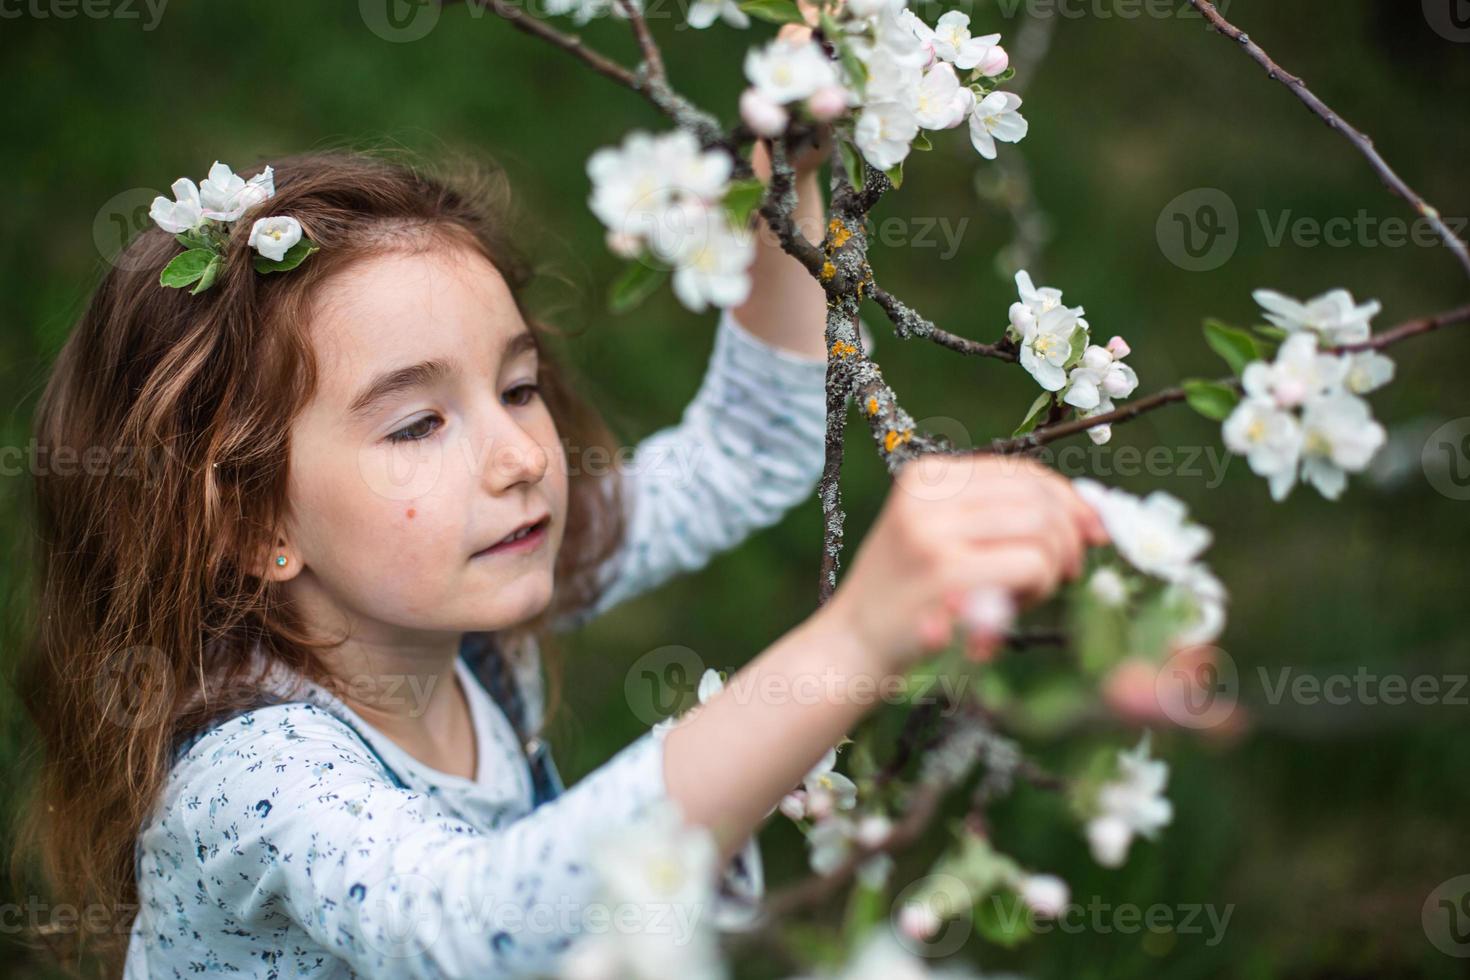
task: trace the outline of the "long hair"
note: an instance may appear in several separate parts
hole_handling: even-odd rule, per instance
[[[432,176],[414,166],[357,153],[324,153],[275,162],[276,195],[233,224],[217,284],[198,295],[158,285],[159,271],[181,247],[157,227],[142,233],[106,274],[62,350],[37,409],[35,432],[39,447],[77,459],[77,465],[40,468],[34,484],[38,551],[34,635],[16,679],[20,697],[40,733],[38,777],[21,824],[13,869],[34,861],[52,898],[105,916],[109,928],[88,929],[55,945],[66,961],[86,951],[117,973],[136,903],[134,844],[162,789],[178,742],[253,704],[260,684],[247,650],[312,680],[330,680],[316,653],[325,643],[308,635],[274,585],[256,574],[253,557],[267,553],[286,509],[289,428],[317,383],[306,321],[312,296],[322,282],[355,260],[388,250],[446,241],[477,249],[501,272],[542,349],[538,381],[563,442],[582,447],[616,447],[604,420],[576,393],[545,340],[557,332],[525,308],[533,268],[515,245],[510,192],[499,170],[454,180]],[[567,526],[555,568],[557,586],[548,611],[502,636],[504,650],[531,634],[553,655],[548,626],[554,618],[596,600],[596,568],[613,553],[623,532],[617,471],[596,475],[578,466],[570,472]],[[290,273],[263,275],[253,271],[247,232],[256,217],[293,214],[322,250]],[[551,656],[548,669],[553,711],[560,688],[559,657]]]

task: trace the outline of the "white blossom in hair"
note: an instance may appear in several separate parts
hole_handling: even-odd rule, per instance
[[[175,200],[160,196],[154,199],[149,214],[157,225],[174,236],[186,250],[173,258],[160,273],[160,285],[173,288],[193,287],[190,294],[197,294],[213,286],[223,266],[225,245],[233,222],[240,220],[246,212],[270,199],[275,193],[273,169],[269,166],[248,180],[234,173],[229,166],[216,160],[200,185],[188,178],[180,178],[171,185]],[[292,270],[319,248],[305,237],[298,219],[285,214],[258,218],[251,227],[248,243],[257,253],[252,265],[262,274]]]

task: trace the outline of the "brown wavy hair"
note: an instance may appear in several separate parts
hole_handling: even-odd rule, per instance
[[[62,350],[36,411],[37,445],[113,465],[50,467],[34,481],[38,553],[34,634],[17,677],[18,692],[40,734],[37,779],[22,820],[12,867],[23,878],[33,868],[53,900],[96,912],[108,927],[55,931],[49,942],[68,964],[94,959],[111,975],[119,972],[136,903],[134,842],[165,782],[176,743],[253,704],[260,682],[244,653],[257,643],[272,661],[318,681],[330,680],[316,653],[325,643],[308,635],[274,586],[255,574],[254,556],[267,553],[286,510],[289,428],[317,382],[306,323],[310,302],[319,284],[357,259],[394,249],[456,244],[477,249],[501,272],[541,349],[539,383],[564,445],[613,449],[616,443],[604,420],[577,394],[546,340],[560,331],[532,315],[524,294],[536,273],[516,243],[512,198],[503,171],[480,168],[451,178],[413,164],[362,153],[336,151],[275,161],[276,195],[232,225],[222,273],[214,287],[198,295],[158,285],[159,270],[181,249],[172,236],[151,226],[112,264]],[[613,553],[623,532],[617,472],[595,476],[578,466],[570,472],[568,514],[551,606],[540,616],[501,635],[501,650],[533,635],[548,655],[550,716],[559,698],[561,670],[548,624],[596,600],[595,569]],[[292,272],[264,276],[253,271],[247,235],[254,218],[293,214],[321,250]]]

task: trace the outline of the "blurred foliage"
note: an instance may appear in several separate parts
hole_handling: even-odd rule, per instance
[[[1052,935],[1007,953],[972,938],[967,952],[985,968],[1018,968],[1035,977],[1463,977],[1463,964],[1433,949],[1420,926],[1420,906],[1437,883],[1470,870],[1464,815],[1470,796],[1467,709],[1271,704],[1259,672],[1463,675],[1470,667],[1464,628],[1469,505],[1434,492],[1417,463],[1425,432],[1470,412],[1464,373],[1470,334],[1464,327],[1395,349],[1400,379],[1371,400],[1406,452],[1404,469],[1380,482],[1357,478],[1337,505],[1303,488],[1279,507],[1239,460],[1216,482],[1210,469],[1102,477],[1140,491],[1162,486],[1218,532],[1209,560],[1233,592],[1231,624],[1222,644],[1238,663],[1252,727],[1234,741],[1167,733],[1156,744],[1172,764],[1177,818],[1158,844],[1137,846],[1123,871],[1098,870],[1056,796],[1024,791],[995,811],[996,844],[1029,865],[1065,876],[1077,902],[1234,906],[1222,942],[1205,934],[1089,931]],[[422,40],[389,44],[365,27],[366,1],[166,4],[157,20],[143,2],[100,4],[101,19],[59,0],[7,5],[0,26],[7,149],[0,161],[7,230],[0,243],[0,446],[23,446],[45,372],[103,267],[112,196],[203,172],[216,157],[242,169],[292,151],[341,145],[402,147],[429,156],[466,152],[499,160],[512,176],[559,320],[580,330],[570,350],[618,432],[631,442],[676,419],[698,384],[716,318],[684,312],[665,291],[630,316],[607,315],[602,298],[618,267],[586,205],[585,158],[634,127],[664,127],[646,103],[488,15],[453,6]],[[1027,9],[1084,12],[1059,19],[1051,52],[1025,92],[1030,138],[1001,154],[1023,158],[1054,236],[1031,272],[1085,306],[1099,335],[1125,334],[1146,391],[1185,376],[1223,373],[1199,333],[1203,317],[1250,323],[1256,286],[1306,297],[1340,285],[1384,302],[1379,328],[1464,301],[1464,276],[1445,248],[1273,245],[1259,218],[1413,217],[1350,147],[1237,50],[1194,18],[1117,17],[1137,4],[1098,2],[1057,4],[973,3],[975,27],[1014,36]],[[1470,48],[1434,33],[1415,4],[1393,0],[1235,0],[1228,16],[1377,142],[1398,171],[1446,215],[1470,214],[1470,134],[1463,103],[1470,86]],[[629,663],[655,646],[682,643],[716,666],[736,668],[810,613],[816,590],[821,516],[814,500],[704,571],[612,612],[568,643],[568,703],[554,734],[569,782],[642,732],[618,692]],[[975,194],[978,160],[962,131],[940,134],[873,217],[949,220],[960,246],[875,247],[873,261],[886,286],[948,329],[986,340],[998,336],[1014,289],[994,257],[1012,236],[1008,214]],[[1012,431],[1035,391],[1021,370],[896,340],[876,307],[867,308],[877,358],[909,410],[932,427],[978,441]],[[745,47],[773,29],[690,31],[679,5],[659,5],[653,24],[677,87],[731,123]],[[1157,243],[1155,221],[1168,202],[1194,188],[1220,188],[1240,209],[1240,248],[1222,268],[1199,274],[1172,265]],[[1179,407],[1118,428],[1111,447],[1072,458],[1118,471],[1127,447],[1166,446],[1178,464],[1197,449],[1224,459],[1217,426]],[[14,551],[0,568],[7,661],[24,639],[28,479],[8,471],[0,480],[0,526]],[[882,501],[886,479],[857,429],[843,480],[851,549]],[[0,703],[0,800],[12,800],[29,741],[17,709]],[[789,827],[774,826],[763,837],[772,887],[804,872],[803,843]],[[624,24],[599,21],[579,30],[590,43],[626,61],[634,52]],[[0,957],[0,976],[48,976],[38,959],[17,948]],[[6,913],[0,943],[15,943],[15,916]],[[923,868],[917,853],[899,871]]]

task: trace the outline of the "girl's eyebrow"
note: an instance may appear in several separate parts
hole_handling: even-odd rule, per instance
[[[392,395],[419,387],[427,387],[451,374],[453,369],[448,361],[441,359],[431,359],[410,366],[381,373],[359,392],[349,405],[348,414],[354,417],[364,416],[379,402]],[[521,331],[509,337],[502,345],[500,360],[503,362],[524,352],[539,348],[534,335],[528,331]]]

